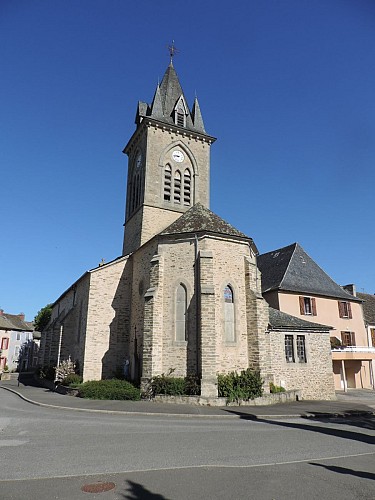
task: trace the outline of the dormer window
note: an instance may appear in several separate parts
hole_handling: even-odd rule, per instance
[[[174,121],[177,126],[182,127],[186,127],[186,121],[187,109],[186,105],[182,96],[181,96],[177,102],[177,103],[174,110]]]

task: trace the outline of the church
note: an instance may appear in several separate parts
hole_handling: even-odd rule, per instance
[[[261,275],[257,265],[257,247],[252,239],[209,210],[210,176],[210,148],[216,139],[206,132],[197,97],[190,110],[171,59],[161,82],[157,87],[151,104],[138,102],[134,132],[123,151],[128,156],[128,172],[123,247],[121,256],[85,273],[54,302],[51,321],[42,335],[40,364],[56,366],[70,356],[76,363],[85,381],[113,377],[127,365],[130,378],[145,389],[153,377],[173,370],[175,376],[196,375],[201,380],[201,397],[217,397],[217,374],[250,368],[259,370],[265,382],[265,393],[270,382],[292,389],[300,389],[302,397],[310,399],[334,399],[334,391],[329,336],[331,327],[302,320],[271,308],[262,296]],[[290,345],[297,355],[290,358]]]

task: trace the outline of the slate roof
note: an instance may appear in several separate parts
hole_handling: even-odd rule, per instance
[[[33,323],[22,320],[18,315],[14,315],[3,312],[0,316],[0,329],[5,330],[30,331],[34,331]]]
[[[274,290],[280,290],[324,296],[353,301],[360,301],[362,300],[352,295],[335,282],[315,263],[298,243],[294,243],[290,245],[258,256],[258,267],[262,274],[262,293]]]
[[[141,100],[138,104],[136,118],[136,124],[140,123],[140,117],[149,117],[154,119],[171,125],[175,125],[173,113],[178,100],[183,97],[186,107],[186,129],[207,135],[205,130],[201,112],[197,97],[195,98],[192,113],[190,110],[187,101],[175,70],[171,61],[167,69],[160,84],[157,86],[151,106]]]
[[[202,232],[219,234],[229,236],[233,236],[252,241],[253,240],[235,228],[220,217],[205,207],[201,203],[197,203],[187,211],[173,223],[160,233],[160,235],[169,235],[187,233],[197,233]]]
[[[304,330],[327,331],[333,329],[333,327],[310,322],[293,316],[275,309],[269,306],[269,324],[271,328],[279,329],[292,330]]]
[[[368,324],[375,325],[375,295],[373,295],[365,293],[361,293],[357,292],[357,296],[363,301],[362,307],[363,306],[364,319]]]

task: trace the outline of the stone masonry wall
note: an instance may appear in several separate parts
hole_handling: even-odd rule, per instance
[[[333,379],[331,353],[330,348],[329,333],[306,333],[284,332],[271,331],[269,334],[270,339],[272,362],[272,368],[275,384],[284,386],[286,390],[300,389],[302,399],[335,399],[335,395]],[[294,343],[298,334],[305,335],[306,351],[307,363],[296,363],[287,362],[285,358],[285,353],[284,340],[286,334],[294,335]]]
[[[130,310],[126,308],[129,303],[129,293],[131,288],[132,268],[132,263],[125,257],[91,271],[91,283],[89,297],[86,338],[85,353],[85,361],[83,375],[84,380],[98,380],[112,375],[117,369],[121,368],[121,359],[126,339],[129,335],[129,318]]]

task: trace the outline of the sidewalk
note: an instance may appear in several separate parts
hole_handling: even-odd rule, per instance
[[[195,406],[165,403],[158,403],[151,401],[121,401],[93,400],[83,399],[67,395],[62,395],[41,387],[19,383],[15,380],[0,381],[0,388],[16,393],[27,402],[41,406],[65,410],[131,414],[136,415],[161,415],[166,416],[238,418],[279,418],[295,417],[318,418],[351,417],[365,416],[375,418],[375,392],[365,390],[346,393],[337,392],[338,401],[303,401],[265,406],[252,406],[218,407]]]

